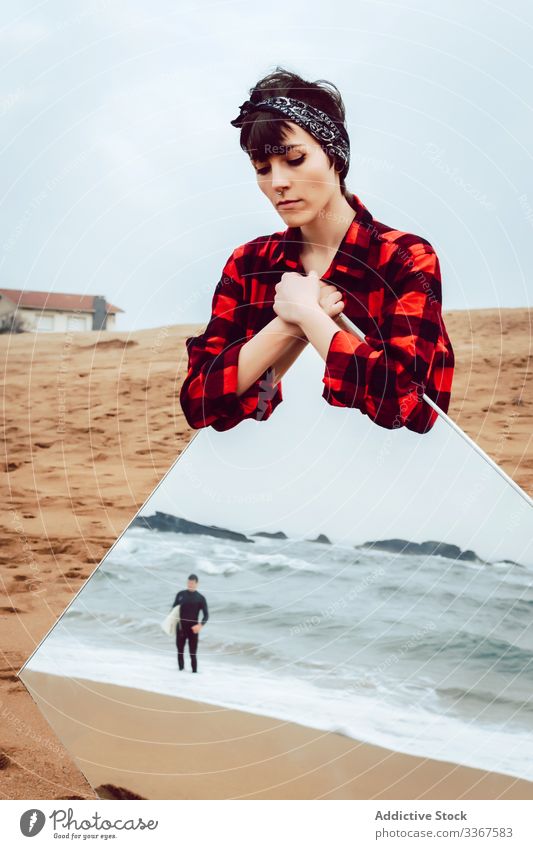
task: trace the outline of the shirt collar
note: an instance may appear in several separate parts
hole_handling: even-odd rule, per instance
[[[301,228],[289,226],[283,233],[273,249],[269,263],[269,270],[274,270],[280,267],[292,269],[297,268],[302,241]],[[356,195],[348,192],[345,198],[355,212],[355,217],[346,232],[340,244],[336,255],[345,256],[349,249],[347,245],[354,245],[362,240],[356,237],[362,225],[368,229],[373,220],[373,216]]]

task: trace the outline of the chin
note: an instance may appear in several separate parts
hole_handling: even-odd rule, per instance
[[[278,212],[282,218],[286,218],[291,220],[291,223],[297,220],[302,222],[311,220],[315,217],[316,213],[312,212],[307,208],[306,209],[300,208],[288,209],[284,210],[283,207],[277,207]]]

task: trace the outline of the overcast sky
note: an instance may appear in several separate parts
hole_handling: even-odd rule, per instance
[[[207,322],[213,289],[233,248],[254,237],[286,228],[257,186],[251,166],[238,144],[239,132],[229,124],[254,82],[280,64],[310,79],[327,78],[339,87],[345,101],[353,157],[346,182],[379,221],[429,238],[441,260],[445,309],[530,305],[532,281],[530,246],[533,237],[532,118],[533,86],[531,59],[533,4],[524,0],[498,5],[494,2],[341,0],[267,4],[116,0],[35,2],[2,0],[0,39],[2,62],[0,90],[2,188],[0,254],[1,287],[98,294],[125,310],[117,327],[126,330],[186,322]]]

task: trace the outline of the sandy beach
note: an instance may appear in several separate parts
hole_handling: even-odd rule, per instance
[[[105,784],[126,788],[145,799],[415,799],[532,799],[533,783],[506,776],[444,762],[400,754],[381,747],[362,743],[347,737],[241,711],[130,688],[27,671],[27,684],[47,702],[47,717],[75,757],[80,768],[97,790]]]
[[[5,379],[3,400],[4,438],[3,476],[7,508],[2,517],[2,567],[0,703],[3,730],[0,755],[0,794],[9,799],[95,798],[95,794],[16,675],[195,433],[186,425],[177,397],[186,369],[184,338],[203,329],[198,325],[180,325],[134,332],[0,335],[0,351]],[[418,759],[277,720],[133,690],[127,690],[128,715],[115,706],[124,700],[124,689],[90,683],[91,698],[76,702],[76,715],[99,715],[108,729],[126,728],[133,739],[154,740],[153,711],[157,711],[160,746],[149,745],[162,777],[136,772],[143,755],[141,744],[101,736],[102,753],[112,741],[123,764],[134,763],[134,770],[92,766],[91,780],[113,799],[130,792],[149,798],[531,798],[531,783],[435,761]],[[524,309],[447,312],[445,319],[458,361],[449,415],[528,492],[533,493],[533,392],[533,311]],[[45,675],[39,686],[68,701],[83,684]],[[62,729],[76,740],[76,754],[89,776],[90,755],[77,728]],[[187,713],[187,736],[178,736],[175,715]],[[227,740],[245,737],[230,748]]]

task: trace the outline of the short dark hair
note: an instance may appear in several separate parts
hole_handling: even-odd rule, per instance
[[[275,70],[257,82],[249,91],[249,100],[253,103],[272,96],[289,96],[303,101],[322,110],[336,123],[345,125],[345,108],[340,92],[334,84],[326,80],[307,81],[297,74],[278,66]],[[269,118],[268,113],[258,110],[250,113],[244,118],[240,138],[240,146],[252,158],[260,160],[269,158],[265,151],[280,148],[284,143],[284,137],[290,128],[287,120],[276,117]],[[349,167],[338,155],[326,148],[324,151],[333,165],[339,173],[341,193],[346,196],[347,192],[345,178]]]
[[[188,580],[193,580],[197,582],[198,582],[198,578],[196,574],[191,574],[188,576]]]

